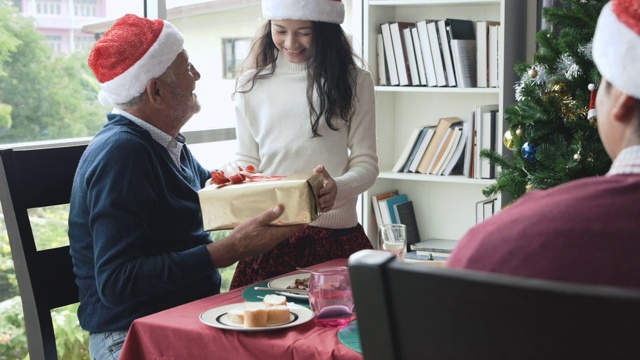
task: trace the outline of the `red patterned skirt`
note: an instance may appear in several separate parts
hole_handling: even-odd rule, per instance
[[[360,224],[352,228],[344,229],[333,229],[307,226],[288,239],[283,241],[267,252],[260,255],[242,260],[238,263],[229,289],[241,287],[296,270],[296,267],[306,267],[338,258],[347,258],[352,254],[363,249],[372,249],[372,245]]]

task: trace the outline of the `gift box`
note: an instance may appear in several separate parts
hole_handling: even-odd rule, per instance
[[[241,223],[260,214],[278,204],[284,204],[284,211],[282,215],[270,224],[279,226],[310,223],[319,216],[319,209],[317,203],[319,191],[322,186],[322,174],[294,174],[273,179],[258,181],[247,181],[236,184],[224,184],[223,186],[209,185],[198,192],[202,213],[204,230],[213,230],[232,229]]]

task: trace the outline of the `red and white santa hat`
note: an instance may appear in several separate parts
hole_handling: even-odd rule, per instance
[[[315,21],[339,24],[343,23],[345,15],[345,10],[344,5],[341,0],[262,0],[262,9],[263,17],[267,20],[304,20]]]
[[[612,84],[623,92],[640,100],[640,0],[613,0],[605,5],[599,17],[593,41],[593,59],[600,73]]]
[[[107,32],[96,42],[89,55],[88,63],[100,83],[101,88],[98,97],[103,106],[112,106],[128,102],[143,92],[149,80],[159,77],[171,65],[183,48],[184,39],[182,34],[171,24],[167,21],[142,18],[132,14],[127,14],[117,20]]]

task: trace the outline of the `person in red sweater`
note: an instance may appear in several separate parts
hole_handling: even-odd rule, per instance
[[[544,191],[531,191],[499,214],[473,228],[463,237],[447,262],[447,266],[562,281],[640,288],[640,263],[636,258],[640,251],[640,65],[640,7],[632,0],[613,0],[604,7],[599,17],[593,42],[593,59],[602,77],[596,100],[599,135],[613,163],[606,176],[579,179]]]

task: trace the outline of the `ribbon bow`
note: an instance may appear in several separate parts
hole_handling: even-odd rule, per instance
[[[218,185],[216,188],[221,188],[227,186],[227,185],[238,184],[245,182],[271,181],[280,179],[286,176],[272,175],[265,175],[260,173],[256,173],[255,166],[249,165],[244,168],[232,162],[222,167],[222,169],[211,171],[211,183]]]

